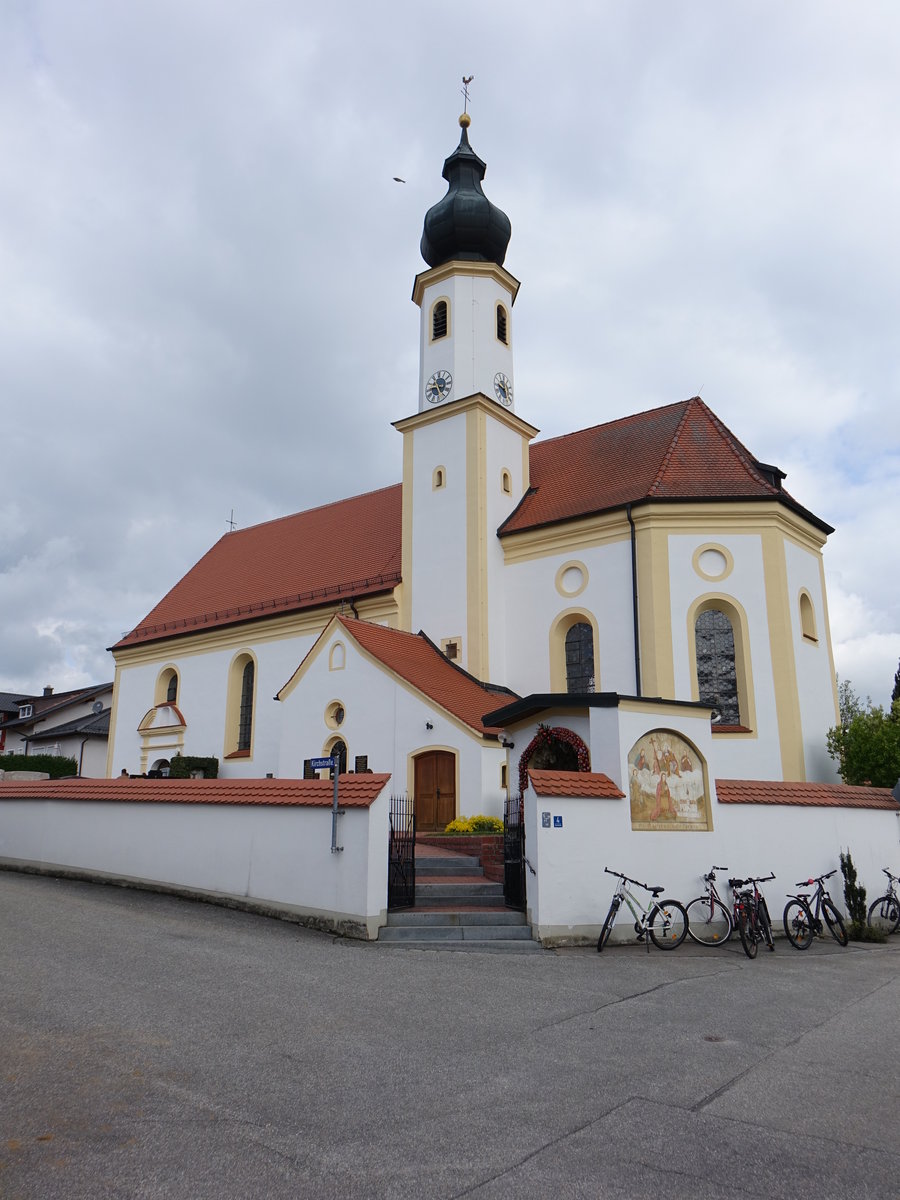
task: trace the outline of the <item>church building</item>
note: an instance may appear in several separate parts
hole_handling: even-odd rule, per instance
[[[295,778],[313,774],[312,759],[334,755],[342,772],[390,773],[392,789],[414,796],[419,829],[440,829],[457,815],[501,814],[505,798],[524,785],[522,732],[537,718],[568,729],[578,769],[607,774],[624,795],[632,781],[657,779],[645,818],[657,820],[669,792],[703,760],[708,779],[835,781],[824,738],[838,716],[822,553],[830,527],[785,490],[783,471],[756,458],[697,396],[546,440],[516,405],[514,308],[520,284],[505,266],[511,223],[481,190],[486,167],[471,147],[464,113],[459,144],[443,165],[448,192],[426,214],[420,248],[426,267],[414,280],[412,298],[420,310],[418,398],[397,415],[403,469],[396,485],[225,534],[112,650],[116,668],[107,775],[164,770],[176,754],[219,758],[221,778]]]

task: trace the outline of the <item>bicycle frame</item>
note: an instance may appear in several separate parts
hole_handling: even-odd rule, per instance
[[[774,950],[771,919],[766,900],[758,885],[776,879],[773,872],[769,876],[741,879],[733,878],[728,881],[734,895],[734,921],[737,928],[741,931],[741,917],[746,916],[746,931],[749,936],[749,943],[743,933],[741,939],[748,957],[755,957],[757,944],[765,940],[770,950]]]
[[[789,894],[785,912],[785,930],[794,945],[804,940],[801,930],[796,937],[792,937],[789,927],[788,912],[793,902],[802,907],[808,917],[810,933],[807,944],[816,936],[824,936],[826,923],[829,932],[841,946],[846,945],[848,939],[841,915],[834,904],[824,882],[837,872],[836,868],[822,876],[809,878],[796,884],[797,888],[814,887],[814,894],[801,893]]]
[[[639,939],[645,942],[648,953],[651,941],[660,948],[669,949],[679,946],[686,936],[688,925],[686,912],[679,902],[670,899],[660,900],[663,887],[653,887],[626,876],[622,873],[604,868],[605,873],[611,874],[617,878],[609,910],[598,943],[598,952],[602,949],[610,934],[617,915],[624,900],[634,920],[635,930]],[[632,891],[629,884],[651,893],[651,898],[646,905]],[[661,917],[660,927],[655,926],[656,917]],[[670,937],[669,930],[674,930]]]

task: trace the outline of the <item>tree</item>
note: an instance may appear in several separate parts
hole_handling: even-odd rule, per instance
[[[853,785],[870,784],[875,786],[892,788],[900,778],[900,699],[894,700],[888,713],[880,706],[873,706],[869,698],[864,707],[847,680],[839,683],[839,705],[841,723],[827,732],[827,751],[838,763],[843,783]]]
[[[898,667],[894,679],[894,683],[891,698],[892,704],[900,699],[900,662],[898,662]]]

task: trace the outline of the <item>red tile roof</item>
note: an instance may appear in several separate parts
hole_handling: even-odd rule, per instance
[[[389,591],[401,581],[401,484],[224,535],[115,649],[237,623]],[[772,470],[766,471],[698,397],[531,445],[529,491],[498,532],[502,535],[648,501],[778,499],[828,534],[833,530],[774,484]]]
[[[116,649],[204,629],[256,619],[392,590],[401,579],[401,484],[225,534],[130,633],[117,642]]]
[[[531,445],[530,456],[530,490],[499,531],[501,535],[651,500],[780,499],[828,532],[832,529],[801,508],[787,493],[774,486],[755,459],[698,397]]]
[[[890,789],[836,784],[778,781],[736,780],[718,779],[714,782],[719,803],[816,806],[877,809],[900,811],[900,805],[893,798]]]
[[[365,621],[339,616],[338,620],[363,649],[426,696],[479,733],[497,734],[498,730],[483,724],[483,715],[497,709],[499,703],[519,698],[507,689],[480,683],[462,669],[456,666],[422,633],[415,635]]]
[[[533,769],[528,772],[535,793],[540,796],[617,799],[624,798],[624,794],[613,781],[603,774],[591,772],[573,772]]]
[[[333,782],[329,780],[269,779],[157,779],[135,778],[93,779],[80,778],[60,780],[0,780],[0,800],[36,799],[149,803],[236,804],[328,807],[333,804]],[[390,774],[342,774],[338,781],[339,804],[343,807],[369,807],[390,780]]]

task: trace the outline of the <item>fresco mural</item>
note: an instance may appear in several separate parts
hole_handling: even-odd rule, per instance
[[[641,737],[628,754],[629,790],[632,831],[649,831],[654,830],[703,832],[712,830],[711,807],[705,781],[704,762],[694,747],[674,732],[667,730],[654,730]]]

